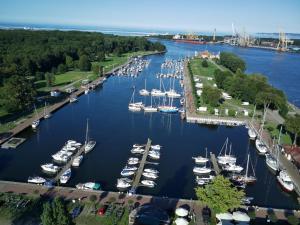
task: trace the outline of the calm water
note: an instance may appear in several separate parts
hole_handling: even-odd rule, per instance
[[[282,78],[283,82],[278,82],[279,70],[273,67],[268,60],[281,61],[280,71],[285,71],[283,75],[293,77],[294,72],[299,68],[298,64],[288,66],[284,65],[293,60],[299,60],[299,56],[284,54],[278,54],[267,51],[240,49],[234,49],[224,46],[198,46],[165,42],[168,48],[168,54],[161,56],[150,56],[151,64],[138,78],[112,77],[100,88],[88,95],[83,95],[76,104],[71,104],[55,113],[51,119],[42,122],[36,133],[28,129],[19,136],[25,136],[29,139],[16,150],[0,150],[0,179],[24,181],[31,175],[41,175],[40,163],[51,162],[51,155],[59,150],[67,139],[73,139],[83,142],[85,133],[86,119],[90,119],[91,136],[97,141],[97,146],[93,151],[86,155],[80,169],[74,169],[72,177],[67,185],[72,186],[80,182],[96,181],[101,183],[104,190],[115,190],[116,181],[127,160],[131,155],[130,150],[133,143],[146,143],[148,136],[152,139],[154,144],[162,144],[160,164],[156,166],[160,173],[156,188],[152,189],[140,188],[137,193],[174,197],[194,198],[194,176],[192,171],[194,164],[191,157],[201,154],[205,155],[205,146],[210,151],[218,154],[223,143],[227,136],[232,141],[234,154],[238,157],[238,163],[246,166],[246,154],[250,153],[258,179],[256,184],[247,188],[247,195],[255,197],[255,204],[277,207],[292,208],[298,207],[295,197],[282,192],[274,177],[266,167],[263,157],[259,157],[256,153],[254,144],[248,140],[247,131],[243,126],[234,128],[188,124],[180,119],[179,115],[132,113],[127,110],[128,103],[132,93],[133,84],[139,89],[143,88],[145,77],[147,81],[147,89],[158,88],[159,80],[153,75],[160,70],[160,64],[167,58],[171,59],[193,54],[195,50],[206,49],[215,51],[232,50],[242,56],[249,64],[248,71],[266,71],[272,83],[276,86],[282,85],[288,94],[290,99],[297,98],[298,91],[296,87],[300,82],[289,82],[287,78]],[[258,57],[267,64],[259,62]],[[293,84],[296,90],[291,91]],[[287,87],[283,81],[290,84]],[[145,100],[138,96],[137,99]],[[175,88],[179,89],[178,83]],[[164,83],[168,87],[168,82]]]

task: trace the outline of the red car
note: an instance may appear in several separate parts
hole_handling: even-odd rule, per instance
[[[107,205],[106,205],[102,206],[102,207],[98,209],[97,214],[101,216],[105,214],[107,207]]]

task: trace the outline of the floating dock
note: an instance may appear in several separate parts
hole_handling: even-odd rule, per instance
[[[56,175],[54,179],[57,183],[59,181],[60,177],[67,169],[71,168],[72,164],[74,159],[83,153],[84,153],[85,145],[81,146],[80,148],[75,155],[70,158],[72,159],[68,161]]]
[[[140,185],[140,181],[144,168],[144,166],[146,162],[147,156],[148,158],[149,151],[151,147],[151,142],[152,142],[148,137],[148,140],[145,148],[145,152],[143,154],[142,160],[140,162],[139,167],[135,176],[134,179],[130,193],[135,194],[136,192],[137,187]]]
[[[214,154],[211,152],[210,151],[210,156],[213,167],[216,174],[217,175],[219,175],[221,171],[221,170],[217,162],[217,160],[215,154]]]
[[[10,139],[3,144],[2,143],[1,148],[7,149],[12,148],[16,148],[26,140],[25,138],[16,138],[14,137]]]

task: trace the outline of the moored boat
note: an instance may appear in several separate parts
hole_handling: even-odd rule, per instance
[[[59,169],[60,168],[52,163],[49,163],[41,165],[41,167],[43,170],[44,171],[50,173],[57,173]]]
[[[66,170],[60,177],[60,183],[62,184],[66,184],[69,180],[71,177],[71,169],[70,168]]]
[[[279,176],[278,174],[277,179],[280,184],[284,190],[288,192],[292,192],[294,189],[294,185],[290,177],[287,173],[286,171],[280,171]]]
[[[149,187],[153,188],[156,184],[154,181],[150,180],[142,180],[141,183],[146,186]]]
[[[197,174],[207,174],[211,172],[212,170],[210,168],[204,167],[194,167],[193,170],[194,173]]]
[[[83,157],[84,156],[80,155],[76,157],[75,157],[72,163],[72,166],[75,167],[79,167],[83,159]]]
[[[29,177],[28,179],[28,183],[41,184],[45,183],[46,181],[47,180],[42,177],[36,176],[33,177]]]
[[[99,183],[91,182],[87,182],[85,183],[80,183],[76,185],[77,190],[78,189],[85,190],[98,190],[102,187],[101,186]]]

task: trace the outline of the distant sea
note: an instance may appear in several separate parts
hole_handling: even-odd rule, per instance
[[[56,30],[69,31],[74,30],[78,31],[99,32],[107,34],[111,34],[123,36],[141,36],[160,35],[164,35],[168,34],[172,35],[180,33],[187,33],[187,31],[181,30],[169,30],[142,28],[136,28],[114,27],[108,27],[80,25],[67,25],[45,24],[36,24],[14,23],[4,23],[0,22],[0,29],[16,29],[39,30]],[[252,33],[251,35],[262,38],[278,38],[278,33]],[[287,36],[291,39],[300,39],[300,34],[292,33],[287,33]],[[201,35],[213,35],[213,31],[198,31],[194,34]],[[231,35],[231,32],[217,32],[217,36]]]

